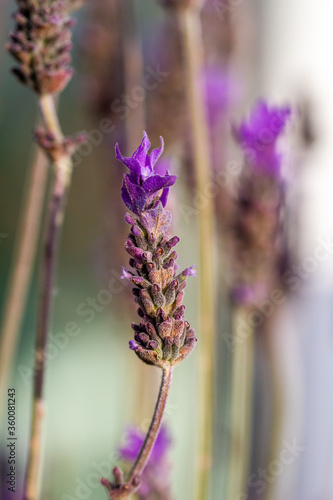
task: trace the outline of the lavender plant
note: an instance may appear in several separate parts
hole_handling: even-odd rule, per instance
[[[232,230],[232,243],[231,258],[234,270],[232,293],[234,301],[233,314],[233,331],[231,389],[231,432],[227,493],[226,500],[232,500],[246,491],[251,442],[253,374],[254,352],[254,337],[255,329],[252,314],[255,310],[256,304],[267,297],[276,278],[281,252],[282,216],[284,197],[284,182],[282,172],[282,156],[279,149],[279,139],[284,131],[290,115],[290,108],[271,108],[264,102],[260,101],[255,106],[248,120],[242,122],[239,127],[234,128],[234,134],[241,148],[245,158],[244,168],[240,178]],[[238,328],[245,323],[247,330],[246,337],[239,335]]]
[[[29,455],[27,463],[24,498],[28,500],[37,500],[39,493],[39,475],[41,463],[41,441],[44,410],[43,394],[45,365],[45,353],[48,335],[55,262],[57,254],[57,245],[64,215],[65,201],[71,177],[72,168],[71,157],[77,145],[84,139],[81,135],[74,137],[64,137],[59,124],[55,107],[54,96],[63,90],[74,72],[70,66],[71,35],[70,29],[74,24],[68,13],[80,2],[66,0],[17,0],[18,9],[14,16],[16,27],[9,37],[10,41],[6,47],[18,62],[13,71],[20,81],[37,94],[44,127],[37,130],[35,135],[38,143],[52,162],[54,169],[54,183],[50,193],[48,216],[45,228],[45,241],[40,288],[40,299],[35,351],[33,401],[31,431],[29,445]]]
[[[282,250],[281,245],[282,229],[281,225],[285,186],[282,171],[283,156],[279,149],[279,140],[283,133],[290,116],[290,108],[269,107],[265,102],[260,101],[255,106],[248,120],[242,122],[238,128],[234,128],[234,135],[245,157],[245,166],[240,181],[235,217],[233,226],[234,236],[235,265],[234,288],[233,296],[236,301],[242,303],[252,304],[265,298],[275,279]]]
[[[123,269],[123,278],[133,282],[133,294],[138,305],[138,315],[141,323],[131,325],[134,331],[134,339],[130,341],[129,346],[144,363],[161,368],[163,375],[159,394],[151,424],[142,446],[126,481],[122,472],[118,466],[113,470],[114,478],[112,482],[102,478],[102,483],[107,489],[111,499],[126,498],[140,486],[140,481],[159,431],[171,383],[173,368],[181,362],[191,353],[197,340],[191,327],[184,317],[185,307],[182,303],[187,276],[195,276],[194,265],[177,274],[177,254],[173,247],[180,241],[177,236],[170,237],[171,213],[165,209],[170,187],[174,185],[177,177],[169,174],[161,175],[154,173],[155,165],[163,150],[163,141],[161,137],[161,147],[148,154],[150,143],[145,132],[141,144],[131,157],[123,157],[116,144],[116,156],[130,171],[124,175],[121,193],[122,200],[130,212],[126,214],[125,220],[131,227],[129,236],[124,246],[130,257],[130,271]]]

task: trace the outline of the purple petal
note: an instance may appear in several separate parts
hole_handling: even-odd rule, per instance
[[[142,187],[133,183],[130,179],[128,175],[124,175],[122,188],[121,191],[121,195],[124,202],[127,207],[128,208],[135,213],[138,214],[142,211],[145,205],[147,198],[145,191]]]
[[[138,181],[139,180],[141,172],[141,167],[139,162],[137,159],[130,157],[124,157],[120,152],[118,144],[118,142],[115,147],[116,154],[116,158],[122,162],[131,172],[135,177]]]
[[[162,137],[160,137],[161,146],[160,147],[153,150],[152,151],[149,158],[150,158],[150,164],[152,169],[154,168],[155,164],[162,153],[164,149],[164,142]]]
[[[162,176],[169,175],[170,166],[172,163],[170,158],[164,156],[163,158],[159,160],[158,164],[155,165],[154,170],[156,176],[157,174]]]
[[[185,276],[192,276],[197,277],[195,268],[195,265],[192,266],[184,270],[182,274]]]
[[[166,188],[171,186],[176,182],[177,178],[177,176],[173,176],[167,175],[163,177],[159,175],[155,175],[148,178],[147,179],[143,184],[143,188],[147,194],[152,194],[164,188]]]
[[[141,166],[145,166],[146,158],[149,149],[151,145],[147,135],[145,131],[143,133],[143,138],[139,146],[135,152],[133,153],[132,158],[136,159],[140,164]]]
[[[166,205],[169,193],[169,188],[165,188],[163,191],[163,192],[160,198],[160,202],[161,202],[163,207],[167,206]]]
[[[133,276],[133,274],[129,272],[123,267],[122,266],[123,273],[120,277],[120,279],[127,279],[131,280],[131,279]]]
[[[130,340],[129,342],[129,346],[130,350],[135,350],[133,351],[138,350],[136,349],[140,347],[138,343],[133,340]]]

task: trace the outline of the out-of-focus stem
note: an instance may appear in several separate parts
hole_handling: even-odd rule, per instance
[[[126,95],[131,95],[134,88],[142,86],[143,66],[142,50],[140,40],[138,39],[133,0],[124,1],[123,11],[125,28],[124,33],[124,65],[125,87]],[[134,107],[131,107],[130,111],[126,119],[126,148],[129,155],[136,149],[137,145],[141,138],[141,131],[145,129],[145,123],[144,100],[137,101]],[[142,92],[146,91],[142,87]]]
[[[245,338],[238,330],[238,325],[248,324],[247,318],[249,317],[250,309],[240,306],[235,306],[234,310],[233,327],[233,352],[231,382],[231,402],[230,435],[229,467],[228,474],[226,500],[234,500],[242,497],[247,492],[247,475],[249,467],[250,449],[251,444],[252,412],[253,374],[254,340],[254,332],[248,330]]]
[[[36,148],[32,164],[28,176],[20,218],[12,268],[10,274],[3,320],[0,349],[0,397],[1,417],[3,414],[3,403],[14,359],[21,325],[25,309],[26,301],[33,267],[40,227],[47,180],[47,159],[41,148]]]
[[[201,338],[200,351],[200,374],[199,409],[200,413],[199,432],[199,441],[198,480],[196,498],[202,500],[208,498],[212,455],[213,412],[214,364],[215,326],[215,300],[213,271],[214,249],[213,216],[213,203],[211,197],[206,196],[204,205],[198,212],[199,234],[200,264],[199,278],[200,282],[200,318],[199,329]],[[202,68],[203,52],[200,17],[200,9],[192,6],[187,8],[180,8],[178,12],[186,70],[186,85],[188,98],[193,147],[196,181],[197,188],[200,191],[210,184],[210,154],[202,85]]]
[[[31,429],[29,445],[29,453],[26,471],[25,481],[24,500],[37,500],[39,496],[39,476],[41,464],[43,419],[44,413],[43,392],[45,369],[45,352],[47,344],[55,266],[57,251],[57,245],[63,220],[64,207],[68,188],[70,183],[72,167],[70,157],[64,154],[54,162],[55,176],[53,187],[50,194],[48,217],[46,221],[44,251],[40,288],[40,299],[35,350],[34,373],[33,403]],[[45,95],[40,98],[40,107],[45,129],[54,136],[57,143],[62,144],[63,136],[58,121],[53,98],[49,95]]]
[[[271,396],[272,400],[271,404],[272,424],[270,436],[270,444],[268,454],[268,463],[272,463],[279,455],[281,443],[281,434],[283,422],[283,394],[279,361],[276,345],[274,341],[274,320],[266,321],[265,335],[264,339],[268,363],[270,370]],[[268,483],[264,496],[265,500],[269,500],[274,497],[274,493],[275,485],[272,483]]]

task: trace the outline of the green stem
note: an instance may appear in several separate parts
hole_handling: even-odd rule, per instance
[[[265,326],[265,335],[264,340],[269,369],[270,380],[271,384],[271,405],[272,421],[267,463],[272,463],[279,455],[281,444],[281,437],[283,425],[283,409],[284,405],[283,392],[283,388],[281,382],[281,370],[279,362],[279,353],[276,345],[274,325],[274,318],[270,319],[270,321],[267,320]],[[264,496],[264,500],[269,500],[275,496],[276,481],[275,483],[268,483]]]
[[[25,480],[24,500],[37,500],[39,496],[39,481],[42,451],[42,436],[44,413],[43,393],[45,373],[45,353],[47,345],[55,267],[57,252],[57,246],[61,231],[67,191],[70,183],[72,167],[70,157],[65,155],[54,162],[55,176],[53,187],[51,191],[45,231],[45,241],[40,288],[40,298],[35,349],[34,372],[33,403],[31,429],[29,444],[29,452]],[[60,144],[64,139],[58,121],[53,98],[49,95],[45,95],[40,98],[40,108],[46,130],[55,137],[56,142]]]
[[[251,444],[253,376],[254,334],[253,330],[247,332],[246,339],[238,333],[238,324],[243,325],[249,316],[250,310],[241,306],[235,306],[234,313],[233,336],[234,340],[233,345],[233,352],[231,382],[231,403],[229,465],[227,491],[226,500],[233,500],[240,497],[247,492],[247,478],[249,467],[250,450]]]
[[[199,432],[199,453],[196,497],[200,500],[207,499],[210,480],[212,457],[213,435],[214,384],[215,318],[214,248],[215,246],[213,225],[213,199],[208,195],[205,199],[205,204],[198,212],[199,236],[200,266],[199,278],[200,282],[200,320],[199,327],[200,335],[204,336],[200,345],[200,379],[199,402],[200,413]],[[203,52],[200,17],[200,10],[194,7],[179,9],[178,13],[186,70],[186,85],[188,97],[197,189],[200,191],[210,184],[210,154],[206,116],[202,91],[202,68]]]

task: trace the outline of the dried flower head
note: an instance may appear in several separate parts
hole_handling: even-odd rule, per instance
[[[195,271],[193,266],[176,275],[178,267],[176,263],[177,254],[174,248],[180,239],[176,236],[170,237],[171,213],[165,210],[169,189],[175,182],[177,177],[169,174],[161,175],[155,173],[154,167],[163,150],[163,141],[161,137],[161,147],[148,154],[150,143],[145,132],[141,144],[131,157],[123,157],[116,145],[116,157],[126,165],[130,172],[124,175],[121,195],[126,207],[132,212],[126,214],[125,221],[132,226],[125,247],[131,257],[130,261],[131,271],[123,270],[123,278],[128,279],[134,284],[133,294],[139,307],[138,312],[141,320],[139,324],[133,324],[134,340],[130,341],[130,347],[145,363],[161,367],[177,364],[190,354],[196,342],[194,332],[184,317],[185,307],[182,303],[187,276],[195,276]]]
[[[144,470],[140,479],[140,485],[135,494],[141,500],[146,500],[158,498],[161,500],[170,500],[171,496],[170,491],[170,464],[168,458],[168,454],[171,444],[171,439],[168,430],[165,425],[162,425],[146,467]],[[119,449],[120,457],[126,462],[133,462],[138,455],[145,440],[145,434],[136,427],[132,427],[127,431],[126,443]]]
[[[39,94],[51,94],[59,92],[65,87],[74,72],[70,66],[71,34],[70,29],[75,21],[69,17],[68,12],[73,9],[73,2],[62,0],[54,2],[50,0],[17,0],[18,9],[14,16],[16,23],[15,30],[9,34],[10,41],[7,45],[8,51],[12,54],[19,64],[12,69],[14,73],[22,83],[27,85]]]

